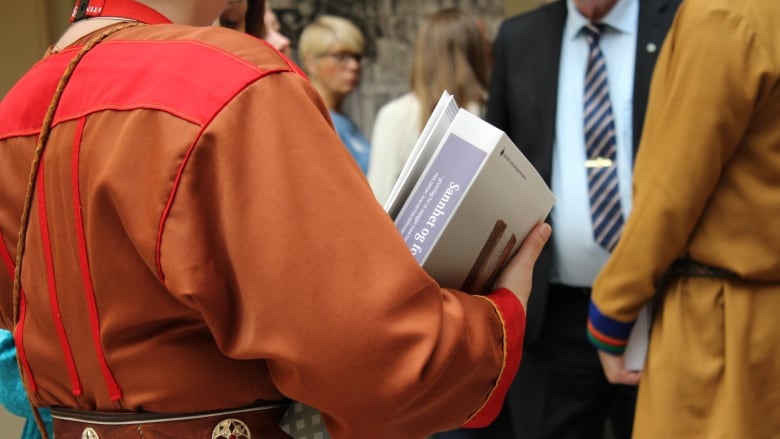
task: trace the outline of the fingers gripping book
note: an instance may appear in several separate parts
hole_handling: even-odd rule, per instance
[[[410,251],[431,276],[443,286],[473,293],[489,292],[496,278],[532,228],[546,218],[554,203],[554,197],[545,182],[518,148],[504,132],[464,109],[459,109],[452,96],[445,92],[427,123],[384,207],[394,220]]]

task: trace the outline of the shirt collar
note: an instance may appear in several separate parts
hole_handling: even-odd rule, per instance
[[[618,0],[611,10],[599,21],[605,24],[614,31],[629,35],[637,33],[638,4],[638,0]],[[573,0],[566,0],[568,11],[564,37],[568,40],[572,40],[578,37],[582,28],[590,21],[578,11]]]

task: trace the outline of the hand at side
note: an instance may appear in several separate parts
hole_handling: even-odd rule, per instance
[[[632,371],[626,370],[623,355],[615,355],[602,351],[598,351],[599,358],[601,362],[606,377],[609,382],[613,384],[638,385],[641,375],[640,371]]]

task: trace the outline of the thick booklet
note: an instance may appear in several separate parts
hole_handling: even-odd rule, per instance
[[[397,181],[385,206],[412,253],[431,276],[443,286],[474,293],[487,292],[499,274],[531,229],[546,218],[554,203],[554,197],[540,175],[505,133],[472,113],[458,107],[452,96],[445,92],[427,123]]]
[[[649,339],[651,327],[652,315],[652,304],[648,303],[642,308],[630,334],[624,354],[624,366],[627,370],[634,371],[641,371],[644,367],[649,346]]]
[[[399,175],[392,190],[385,203],[384,208],[392,218],[396,218],[403,204],[423,171],[426,164],[431,158],[436,148],[446,133],[447,129],[457,114],[459,108],[453,97],[445,91],[442,95],[425,125]]]

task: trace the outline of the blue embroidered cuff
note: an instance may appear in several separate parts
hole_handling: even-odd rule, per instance
[[[589,315],[587,327],[587,335],[590,342],[598,349],[610,353],[618,355],[623,354],[634,322],[625,323],[613,319],[601,313],[594,303],[591,301],[589,309]]]

